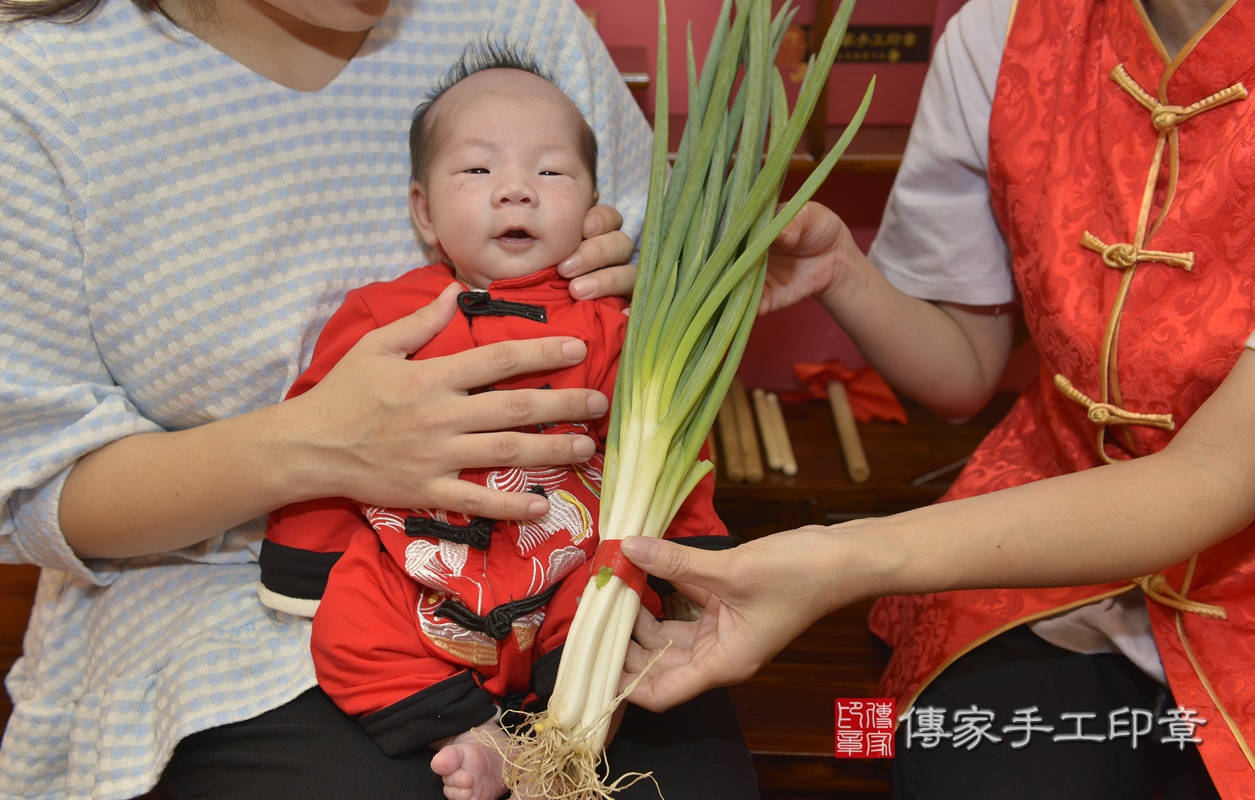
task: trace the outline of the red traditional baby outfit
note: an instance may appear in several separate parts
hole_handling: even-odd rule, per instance
[[[336,498],[293,505],[273,513],[263,553],[263,596],[280,608],[288,598],[318,601],[312,646],[319,683],[343,710],[355,716],[390,756],[412,752],[492,718],[501,707],[542,708],[553,686],[561,647],[589,573],[586,562],[595,549],[606,417],[591,425],[579,422],[537,427],[544,434],[586,433],[598,443],[598,455],[585,464],[540,468],[465,469],[459,477],[499,490],[543,492],[551,510],[539,520],[500,521],[429,509],[378,508]],[[488,389],[594,387],[611,397],[627,320],[624,300],[573,301],[566,282],[552,268],[521,278],[495,282],[484,292],[467,291],[458,296],[459,314],[412,358],[433,358],[500,341],[571,335],[588,343],[588,355],[579,366],[516,378]],[[351,292],[321,334],[311,365],[289,392],[291,398],[315,386],[361,337],[430,303],[455,277],[446,265],[436,264],[413,271],[392,282],[373,284]],[[732,545],[713,509],[713,480],[708,476],[686,501],[666,535],[700,546],[724,547]],[[658,596],[647,587],[642,600],[658,613]],[[335,563],[323,592],[322,580],[328,563]]]
[[[1230,372],[1255,324],[1255,111],[1244,90],[1255,78],[1255,2],[1229,2],[1223,16],[1170,64],[1135,0],[1078,0],[1061,3],[1020,1],[1002,59],[990,128],[990,179],[994,209],[1014,256],[1014,270],[1032,338],[1042,355],[1041,372],[982,446],[944,500],[970,496],[1159,451]],[[1181,565],[1135,582],[1048,590],[968,591],[884,599],[873,610],[872,625],[895,649],[884,686],[905,707],[934,676],[968,650],[1012,627],[1141,586],[1146,595],[1157,646],[1177,703],[1207,720],[1199,750],[1224,797],[1255,797],[1255,682],[1250,677],[1255,658],[1255,531],[1248,528]]]

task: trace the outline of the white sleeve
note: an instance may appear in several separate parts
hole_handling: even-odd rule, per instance
[[[96,349],[86,295],[82,254],[76,230],[82,204],[69,192],[65,178],[83,167],[74,155],[75,123],[62,92],[44,71],[21,59],[10,59],[26,69],[0,77],[0,272],[5,276],[0,301],[0,407],[0,562],[27,562],[67,571],[94,583],[109,582],[112,573],[93,574],[72,552],[61,534],[58,514],[61,489],[72,465],[86,453],[136,432],[159,429],[156,424],[144,418],[114,381]]]
[[[998,72],[1012,0],[971,0],[951,19],[938,42],[923,87],[904,158],[894,184],[879,232],[869,252],[870,259],[895,286],[919,298],[975,305],[998,305],[1016,299],[1007,246],[993,214],[988,191],[988,129]]]

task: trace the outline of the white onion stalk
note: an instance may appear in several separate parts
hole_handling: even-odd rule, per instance
[[[854,0],[843,2],[818,53],[812,56],[791,116],[774,56],[795,11],[788,3],[772,18],[770,0],[734,0],[724,1],[699,80],[690,33],[688,44],[689,115],[668,181],[667,33],[664,0],[660,0],[654,141],[649,195],[634,298],[611,410],[599,523],[602,541],[635,535],[661,537],[684,499],[713,465],[697,458],[743,353],[762,291],[768,246],[828,176],[865,116],[873,88],[869,86],[851,124],[785,207],[776,210],[780,187],[845,33]],[[507,765],[507,783],[539,798],[607,798],[619,786],[602,784],[597,771],[613,711],[621,699],[616,694],[640,598],[635,591],[608,567],[589,578],[567,639],[548,711],[532,719],[532,731]]]

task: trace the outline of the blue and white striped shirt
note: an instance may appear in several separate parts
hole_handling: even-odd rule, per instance
[[[600,196],[625,214],[625,232],[637,236],[643,215],[650,142],[648,126],[580,10],[569,0],[397,0],[344,71],[320,92],[297,92],[272,83],[129,0],[107,0],[98,12],[78,24],[27,23],[0,30],[0,454],[0,561],[36,563],[44,568],[22,658],[6,681],[16,706],[0,749],[0,797],[127,798],[149,789],[181,736],[271,710],[315,684],[308,651],[308,621],[267,613],[254,596],[262,519],[178,553],[139,559],[82,562],[69,550],[58,527],[58,500],[68,470],[84,453],[136,432],[186,428],[277,403],[309,358],[317,333],[349,288],[399,275],[422,259],[406,208],[409,114],[468,41],[506,38],[532,51],[586,115],[599,139]]]

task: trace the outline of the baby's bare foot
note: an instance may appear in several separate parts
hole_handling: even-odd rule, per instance
[[[497,800],[506,790],[503,774],[504,761],[498,750],[486,742],[480,741],[473,730],[440,749],[432,759],[431,768],[444,779],[444,796],[450,800]]]

